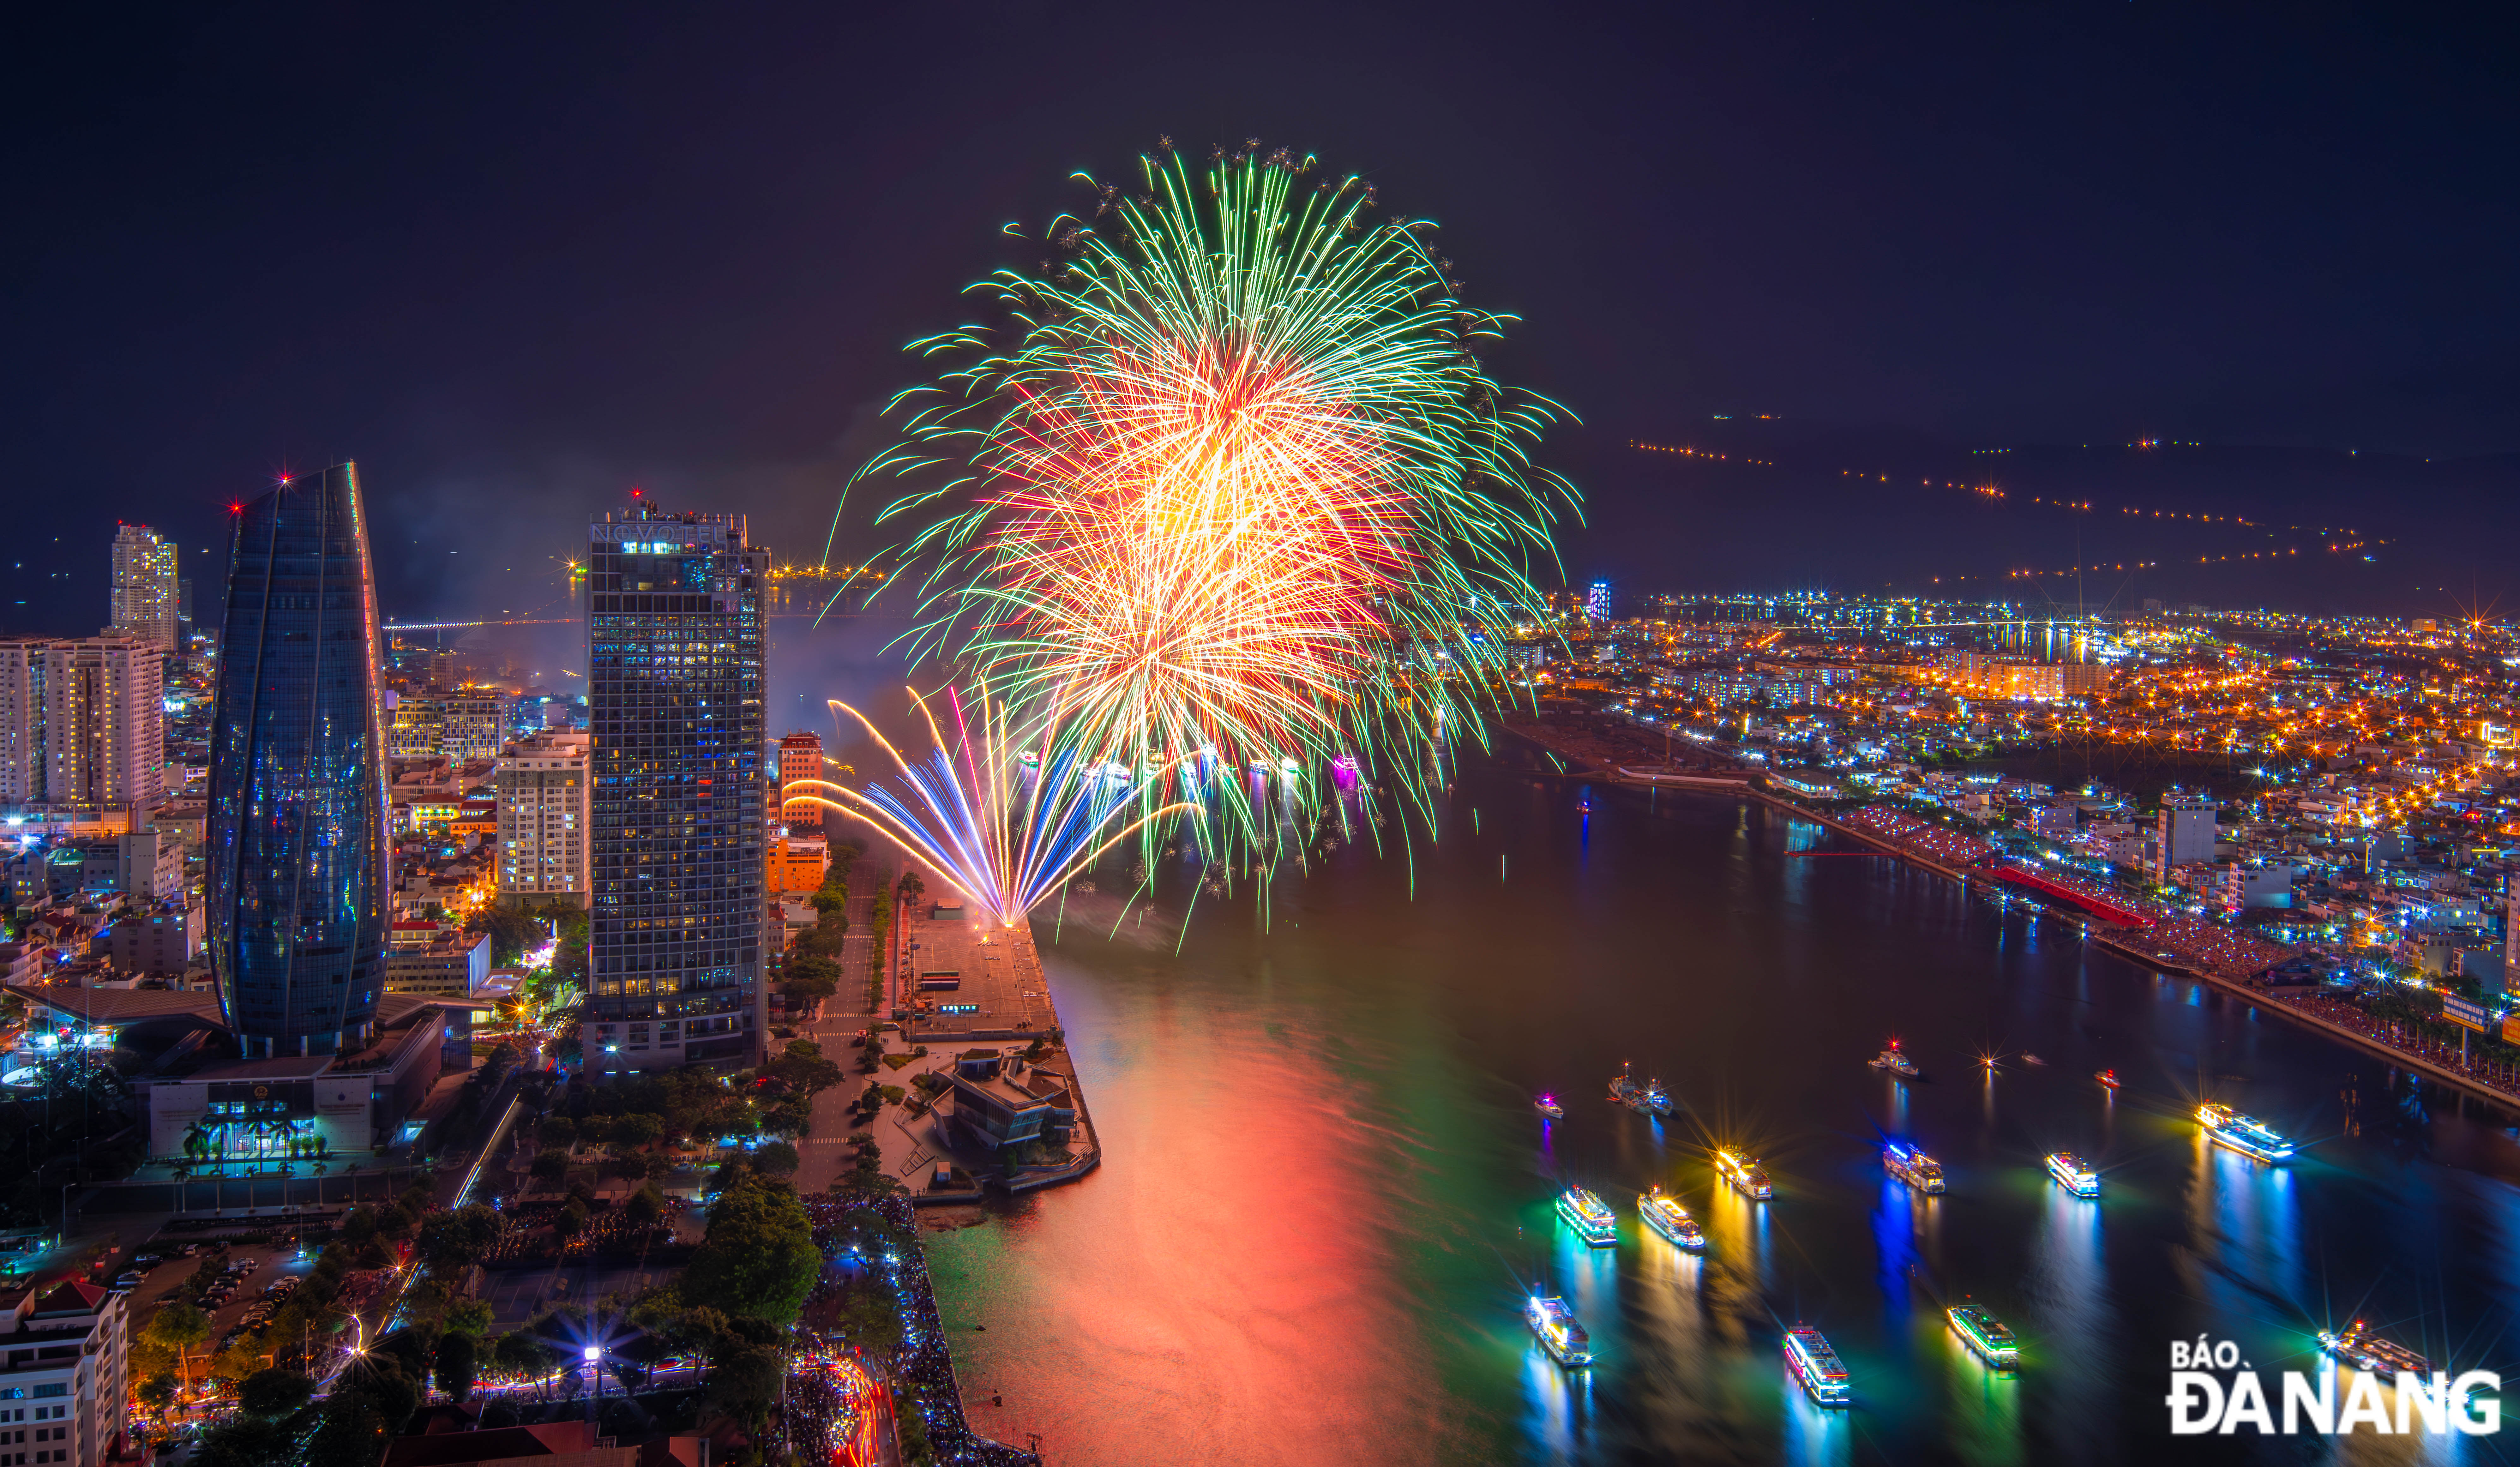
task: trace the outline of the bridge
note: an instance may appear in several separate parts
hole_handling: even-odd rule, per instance
[[[2006,864],[1991,867],[1991,872],[2000,880],[2028,888],[2077,907],[2113,923],[2141,927],[2150,926],[2152,919],[2135,908],[2054,880],[2017,866]]]

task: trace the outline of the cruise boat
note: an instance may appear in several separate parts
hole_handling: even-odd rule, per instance
[[[1912,1078],[1919,1073],[1918,1068],[1903,1053],[1898,1039],[1892,1038],[1885,1048],[1873,1059],[1867,1062],[1870,1067],[1892,1072],[1904,1078]]]
[[[1609,1208],[1598,1196],[1582,1186],[1569,1186],[1556,1200],[1556,1212],[1566,1222],[1593,1247],[1614,1247],[1616,1242],[1615,1218]]]
[[[1593,1358],[1589,1344],[1589,1336],[1565,1302],[1557,1296],[1533,1296],[1528,1300],[1525,1311],[1527,1323],[1547,1351],[1562,1365],[1569,1368],[1581,1368],[1590,1364]]]
[[[2220,1103],[2208,1102],[2199,1106],[2196,1116],[2214,1141],[2259,1160],[2278,1164],[2289,1161],[2295,1150],[2288,1140],[2256,1120]]]
[[[2099,1176],[2072,1152],[2057,1152],[2047,1157],[2048,1169],[2057,1181],[2078,1197],[2096,1198],[2100,1195]]]
[[[1563,1107],[1552,1094],[1544,1094],[1536,1098],[1534,1105],[1538,1113],[1552,1119],[1563,1118]]]
[[[1798,1324],[1784,1334],[1783,1350],[1786,1360],[1815,1401],[1823,1406],[1842,1406],[1850,1404],[1849,1373],[1824,1337],[1811,1326]]]
[[[2120,1088],[2120,1082],[2112,1069],[2096,1072],[2094,1078],[2099,1085],[2112,1091]]]
[[[2349,1330],[2339,1333],[2321,1331],[2318,1337],[2323,1350],[2341,1360],[2367,1372],[2390,1375],[2403,1371],[2427,1379],[2434,1369],[2425,1357],[2368,1330],[2363,1320],[2356,1319]]]
[[[1633,1080],[1632,1074],[1623,1068],[1623,1073],[1609,1082],[1609,1098],[1641,1114],[1655,1115],[1670,1115],[1674,1108],[1673,1103],[1656,1078],[1641,1085]]]
[[[1692,1251],[1702,1251],[1706,1245],[1702,1230],[1682,1205],[1656,1187],[1638,1198],[1638,1210],[1642,1221],[1654,1231],[1678,1247]]]
[[[1905,1142],[1889,1141],[1883,1147],[1884,1165],[1889,1174],[1907,1182],[1916,1190],[1930,1194],[1941,1194],[1947,1189],[1941,1165],[1920,1149]]]
[[[1715,1148],[1712,1155],[1720,1177],[1734,1189],[1755,1200],[1767,1200],[1773,1198],[1773,1189],[1768,1176],[1756,1160],[1743,1156],[1729,1148]]]
[[[1969,1348],[1989,1365],[2000,1370],[2010,1370],[2018,1366],[2018,1343],[2010,1329],[1989,1312],[1973,1306],[1965,1305],[1947,1310],[1947,1315],[1954,1330]]]

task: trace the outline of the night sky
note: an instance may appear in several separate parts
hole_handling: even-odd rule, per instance
[[[1493,368],[1582,415],[1543,455],[1585,486],[1591,523],[1563,539],[1569,577],[1613,576],[1624,590],[1988,590],[2021,566],[2157,563],[2085,576],[2089,604],[2151,596],[2322,610],[2440,611],[2499,594],[2520,521],[2520,386],[2512,36],[2419,8],[2200,7],[2143,4],[1636,8],[904,7],[139,9],[16,32],[6,244],[12,543],[6,631],[85,633],[105,620],[106,548],[117,518],[172,528],[208,606],[226,506],[287,471],[352,456],[365,470],[388,616],[496,615],[548,602],[585,518],[640,485],[673,506],[743,510],[780,558],[818,558],[840,482],[879,442],[876,406],[918,374],[899,346],[968,317],[961,285],[1032,254],[999,233],[1080,204],[1072,170],[1124,176],[1163,133],[1197,153],[1255,137],[1371,176],[1389,208],[1437,219],[1472,299],[1527,318]],[[2247,515],[2270,529],[2151,517],[2150,511]],[[1632,439],[1732,455],[1716,461],[1634,452]],[[2073,583],[2049,577],[2013,594],[2072,603]],[[2392,543],[2343,553],[2327,527]],[[839,557],[872,548],[853,516]]]

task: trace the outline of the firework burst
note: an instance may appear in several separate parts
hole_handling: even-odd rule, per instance
[[[1147,823],[1190,811],[1188,804],[1156,805],[1142,800],[1138,771],[1084,761],[1076,748],[1043,739],[1027,753],[1007,710],[982,696],[968,710],[958,692],[945,695],[955,735],[949,741],[929,701],[912,689],[911,697],[927,725],[932,746],[927,758],[914,763],[856,708],[833,699],[829,706],[856,718],[896,762],[904,793],[874,784],[862,791],[818,779],[792,780],[783,788],[783,800],[808,800],[866,823],[928,866],[1003,925],[1017,924],[1043,898],[1104,851]]]
[[[1101,187],[1094,218],[1053,227],[1063,260],[989,281],[1008,320],[1001,329],[967,328],[916,345],[961,364],[897,401],[904,439],[863,472],[942,477],[884,511],[923,523],[909,548],[931,560],[921,606],[920,647],[955,658],[989,695],[1037,711],[1062,746],[1140,769],[1204,751],[1233,766],[1314,767],[1349,754],[1408,776],[1504,661],[1500,629],[1539,607],[1525,567],[1551,555],[1550,527],[1577,503],[1570,484],[1530,465],[1529,450],[1560,412],[1543,399],[1511,396],[1487,377],[1473,350],[1508,320],[1464,305],[1423,221],[1377,220],[1360,180],[1314,180],[1312,160],[1244,152],[1196,170],[1170,154],[1145,160],[1141,191]],[[1211,804],[1256,831],[1261,813],[1229,778]]]

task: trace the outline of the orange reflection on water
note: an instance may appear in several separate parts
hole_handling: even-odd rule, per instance
[[[1102,1169],[1080,1182],[1024,1200],[1016,1216],[931,1240],[930,1258],[970,1421],[982,1434],[1021,1446],[1034,1432],[1051,1461],[1307,1463],[1429,1461],[1440,1455],[1437,1385],[1410,1314],[1393,1297],[1389,1210],[1412,1205],[1404,1174],[1413,1138],[1387,1118],[1364,1114],[1362,1093],[1325,1062],[1323,1036],[1291,1034],[1241,1015],[1226,1018],[1116,986],[1060,985],[1060,1012],[1083,1047],[1081,1087],[1105,1149]],[[1144,1006],[1138,1013],[1092,1012],[1100,1001]],[[1082,1036],[1129,1036],[1096,1046]]]

